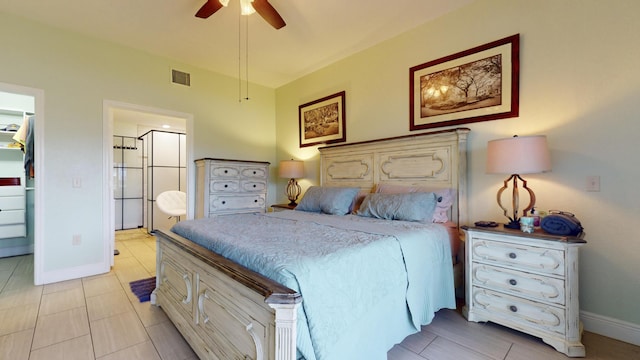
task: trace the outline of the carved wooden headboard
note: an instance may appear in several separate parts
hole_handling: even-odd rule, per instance
[[[362,142],[329,146],[319,148],[321,156],[321,186],[349,186],[369,190],[378,184],[386,184],[424,186],[441,189],[446,188],[454,189],[458,197],[451,210],[450,219],[459,226],[468,224],[467,201],[466,140],[470,129],[463,128]]]

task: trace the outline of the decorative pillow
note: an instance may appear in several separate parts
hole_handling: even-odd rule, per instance
[[[433,222],[443,223],[449,221],[448,212],[455,200],[455,193],[454,189],[448,188],[432,188],[421,186],[411,186],[387,184],[377,184],[375,191],[376,193],[397,194],[425,192],[432,192],[436,194],[437,200],[436,208],[434,212]]]
[[[436,195],[433,193],[427,193],[422,192],[418,193],[394,194],[386,194],[376,193],[367,195],[356,215],[393,220],[400,220],[422,222],[432,222],[433,215],[436,205]]]
[[[360,190],[359,188],[333,187],[312,186],[307,190],[302,199],[295,209],[299,211],[318,212],[335,215],[343,215],[348,214],[351,210],[352,205],[356,196]]]

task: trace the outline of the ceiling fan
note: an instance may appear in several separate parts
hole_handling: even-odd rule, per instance
[[[276,29],[279,29],[285,26],[286,24],[275,8],[266,0],[240,0],[242,13],[244,15],[249,15],[255,11],[267,22]],[[198,11],[195,16],[201,18],[208,18],[223,7],[228,5],[229,0],[208,0]]]

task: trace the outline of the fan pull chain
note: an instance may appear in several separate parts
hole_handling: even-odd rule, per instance
[[[247,15],[245,21],[246,25],[246,29],[245,36],[246,34],[245,44],[246,48],[245,53],[246,58],[245,63],[245,71],[246,75],[245,77],[246,83],[245,92],[246,90],[246,95],[245,100],[249,100],[249,74],[248,70],[249,62],[249,43],[248,45],[249,37],[249,19]]]
[[[238,42],[238,83],[239,81],[238,90],[239,90],[238,97],[240,103],[243,99],[242,94],[242,19],[243,15],[239,15]],[[248,70],[249,54],[248,34],[249,30],[249,23],[248,16],[244,16],[245,18],[245,78],[246,84],[245,95],[244,100],[250,100],[249,95],[249,74]]]
[[[238,88],[238,99],[240,103],[242,101],[242,97],[241,92],[242,94],[241,86],[242,88],[241,71],[241,48],[242,50],[241,41],[241,28],[242,16],[240,13],[239,17],[238,28],[238,83],[239,81]]]

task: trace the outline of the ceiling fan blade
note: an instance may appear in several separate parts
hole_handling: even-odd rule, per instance
[[[279,29],[285,26],[286,24],[282,18],[273,6],[266,0],[254,0],[252,3],[253,8],[255,9],[257,13],[261,15],[266,21],[276,29]]]
[[[223,7],[219,0],[207,0],[207,1],[198,11],[195,16],[197,17],[206,19]]]

